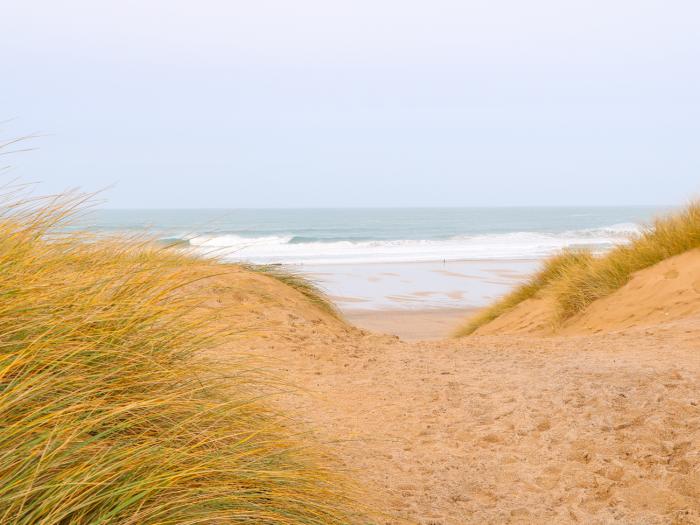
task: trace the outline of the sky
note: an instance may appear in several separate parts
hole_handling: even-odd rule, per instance
[[[695,0],[429,0],[227,0],[61,0],[6,2],[0,18],[0,140],[36,133],[41,135],[25,143],[34,150],[1,157],[13,177],[39,182],[42,193],[77,187],[90,191],[103,189],[106,208],[178,208],[680,204],[700,192],[700,3]]]

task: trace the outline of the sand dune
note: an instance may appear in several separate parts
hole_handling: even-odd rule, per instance
[[[554,326],[554,304],[547,298],[536,297],[522,302],[510,311],[478,329],[475,334],[483,335],[528,333],[543,335],[555,333],[568,334],[599,333],[644,326],[700,315],[700,248],[668,259],[650,268],[637,272],[627,284],[609,296],[594,302],[583,312],[568,320],[560,326]]]
[[[670,258],[648,269],[639,272],[633,276],[629,283],[612,295],[601,299],[593,303],[581,314],[568,321],[561,332],[566,333],[603,332],[640,326],[645,326],[700,315],[700,248],[680,255]]]
[[[626,328],[615,333],[535,337],[526,335],[486,336],[449,340],[406,343],[394,336],[376,335],[349,326],[310,305],[302,295],[274,280],[239,269],[219,278],[214,287],[216,314],[223,323],[235,323],[243,329],[232,346],[270,357],[271,366],[304,391],[277,396],[277,402],[329,441],[345,465],[373,497],[375,507],[384,514],[383,523],[415,523],[438,525],[477,523],[700,523],[700,320],[696,298],[687,288],[695,279],[699,254],[691,253],[641,273],[625,288],[574,322],[585,329]],[[618,305],[633,305],[640,314],[632,327]],[[530,310],[521,323],[536,322],[536,310]],[[662,301],[666,310],[651,309],[653,301]]]
[[[456,326],[474,312],[473,308],[456,309],[452,308],[433,308],[435,309],[375,310],[347,310],[346,315],[348,321],[355,325],[374,332],[394,334],[400,336],[402,340],[406,341],[442,339],[449,337]]]

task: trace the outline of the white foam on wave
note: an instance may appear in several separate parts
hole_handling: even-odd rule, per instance
[[[640,231],[640,226],[630,223],[623,223],[601,228],[554,233],[524,232],[462,236],[441,240],[387,240],[290,243],[293,236],[269,236],[250,238],[230,234],[193,236],[188,240],[198,253],[216,255],[230,261],[248,261],[256,263],[309,264],[350,264],[400,262],[416,262],[474,260],[535,259],[542,258],[567,248],[589,247],[597,251],[603,251],[628,240],[630,236]]]
[[[192,246],[214,248],[248,248],[252,247],[286,245],[294,236],[281,236],[245,237],[230,234],[214,235],[209,234],[207,235],[199,235],[189,236],[187,239]]]
[[[619,223],[599,228],[595,228],[565,232],[568,234],[575,236],[587,235],[596,236],[610,236],[628,238],[633,235],[639,234],[643,231],[643,227],[635,223],[625,222],[627,223]]]

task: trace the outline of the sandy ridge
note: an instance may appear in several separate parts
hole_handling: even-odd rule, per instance
[[[548,337],[504,336],[430,342],[405,343],[392,336],[373,335],[345,325],[314,309],[295,293],[262,276],[236,272],[215,286],[221,321],[247,327],[230,349],[244,349],[271,356],[279,373],[305,389],[305,393],[277,398],[277,403],[304,420],[334,446],[344,463],[378,498],[387,523],[457,524],[481,523],[700,523],[700,319],[694,317],[610,334]]]
[[[549,298],[540,296],[524,301],[513,309],[478,329],[476,333],[480,335],[515,334],[529,334],[546,335],[554,333],[565,334],[600,333],[643,326],[648,326],[700,315],[700,248],[669,258],[650,268],[637,272],[626,285],[611,295],[594,302],[580,314],[555,327],[555,305]]]

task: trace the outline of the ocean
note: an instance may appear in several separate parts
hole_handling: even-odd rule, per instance
[[[626,239],[662,209],[652,207],[536,207],[522,208],[273,209],[206,210],[96,210],[83,220],[81,224],[102,232],[150,233],[164,240],[181,240],[204,252],[216,252],[229,260],[245,260],[257,263],[308,264],[355,264],[382,262],[410,262],[541,258],[566,247],[583,246],[605,249]]]
[[[103,233],[149,234],[165,242],[176,242],[204,255],[214,255],[225,260],[284,265],[308,275],[326,289],[341,307],[347,309],[464,307],[481,306],[504,292],[535,269],[539,260],[565,248],[586,247],[600,253],[628,240],[665,207],[631,207],[424,208],[176,210],[94,210],[75,225]]]

